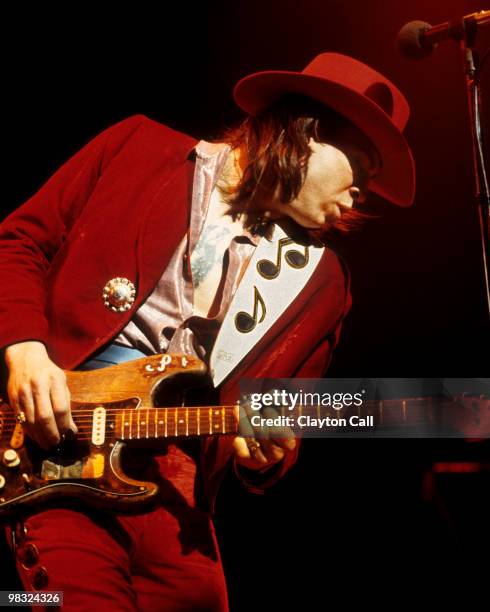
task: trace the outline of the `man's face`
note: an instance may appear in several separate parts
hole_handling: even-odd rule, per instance
[[[312,151],[308,164],[306,178],[297,198],[287,204],[279,204],[274,207],[276,214],[280,211],[305,228],[318,229],[326,229],[340,220],[343,213],[355,204],[365,200],[370,176],[374,175],[379,168],[376,152],[368,139],[354,127],[343,127],[328,144],[316,142],[312,137],[309,144]]]

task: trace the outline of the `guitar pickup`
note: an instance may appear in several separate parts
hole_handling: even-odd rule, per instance
[[[104,445],[105,439],[106,417],[106,409],[102,406],[98,406],[93,410],[92,425],[92,444],[96,446],[100,446]]]

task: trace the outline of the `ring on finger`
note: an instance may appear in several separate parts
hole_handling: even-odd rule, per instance
[[[26,422],[26,416],[24,411],[20,410],[21,411],[18,411],[15,417],[18,423],[21,424],[22,424]]]
[[[255,455],[255,454],[259,449],[261,445],[258,441],[252,438],[246,440],[246,443],[250,453]]]

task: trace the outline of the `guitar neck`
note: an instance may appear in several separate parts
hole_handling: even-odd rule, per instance
[[[138,399],[96,405],[72,405],[72,414],[79,431],[79,439],[93,439],[100,435],[106,440],[151,440],[219,435],[237,435],[239,426],[236,405],[215,406],[163,407],[159,408],[140,406],[137,410]],[[337,410],[330,406],[296,406],[293,411],[284,406],[276,409],[281,417],[293,417],[298,424],[298,417],[310,417],[305,426],[298,427],[293,425],[292,429],[306,431],[318,428],[318,419],[341,419],[356,416],[360,419],[372,417],[370,424],[378,428],[434,425],[465,431],[468,425],[479,426],[477,431],[486,432],[490,429],[490,400],[478,398],[458,398],[452,399],[433,397],[365,401],[359,406],[352,406]],[[11,409],[6,403],[0,406],[0,437],[11,439],[19,426]],[[284,422],[282,426],[291,426]],[[260,415],[259,411],[252,415]]]
[[[295,416],[295,422],[300,416],[312,419],[338,419],[356,416],[363,420],[372,417],[371,423],[378,428],[384,428],[410,426],[429,426],[434,425],[452,427],[463,425],[478,411],[482,409],[481,400],[475,398],[473,406],[471,398],[467,398],[462,403],[450,399],[434,397],[423,397],[389,400],[365,401],[358,407],[354,406],[337,410],[330,406],[297,406],[293,411],[281,406],[277,411],[281,417]],[[122,440],[171,438],[178,437],[219,435],[236,435],[238,431],[238,424],[235,405],[227,406],[176,407],[168,408],[146,408],[121,410],[115,418],[115,437]],[[306,425],[300,428],[304,431],[317,428],[317,424],[310,420],[311,426]],[[486,402],[488,412],[488,399]]]

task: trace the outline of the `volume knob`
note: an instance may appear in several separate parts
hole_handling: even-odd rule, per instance
[[[20,459],[18,453],[13,449],[7,449],[3,454],[3,458],[2,458],[4,465],[10,468],[12,468],[18,466],[20,462]]]

